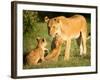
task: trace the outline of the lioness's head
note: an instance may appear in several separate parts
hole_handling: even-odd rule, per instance
[[[50,35],[53,37],[55,37],[57,33],[58,35],[60,32],[60,21],[57,17],[49,19],[47,16],[44,18],[46,23],[47,23],[48,29],[49,36]]]

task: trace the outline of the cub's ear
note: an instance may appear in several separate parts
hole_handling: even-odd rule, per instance
[[[42,41],[44,42],[45,41],[43,37]]]
[[[40,39],[40,37],[37,37],[36,40],[39,41]]]
[[[49,21],[49,18],[46,16],[45,15],[44,20],[46,23]]]
[[[44,37],[42,40],[44,43],[46,41]]]

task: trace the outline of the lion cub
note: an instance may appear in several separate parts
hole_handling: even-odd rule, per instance
[[[49,60],[57,61],[58,59],[59,54],[60,56],[61,45],[62,47],[63,40],[57,35],[54,39],[53,41],[54,45],[53,43],[54,47],[52,51],[50,52],[52,53],[50,53],[44,58],[48,61]]]
[[[36,65],[40,59],[43,61],[45,61],[44,56],[45,50],[49,51],[47,50],[49,49],[45,48],[47,44],[46,39],[42,38],[44,39],[42,39],[38,37],[37,40],[37,47],[33,50],[26,56],[26,60],[28,65]]]

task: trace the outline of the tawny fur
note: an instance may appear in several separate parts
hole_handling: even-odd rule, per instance
[[[70,53],[71,41],[72,39],[76,39],[80,37],[81,35],[80,44],[80,55],[84,55],[82,54],[86,55],[86,51],[87,53],[86,48],[87,33],[87,23],[85,17],[81,15],[75,15],[73,16],[68,18],[63,16],[56,17],[49,19],[46,15],[45,19],[45,23],[46,21],[48,26],[49,31],[48,29],[50,35],[53,37],[55,37],[56,33],[57,34],[65,41],[66,41],[66,45],[65,52],[64,60],[69,60]]]
[[[44,50],[48,50],[44,47],[46,47],[47,43],[45,39],[42,39],[38,38],[37,40],[38,44],[37,42],[37,47],[30,52],[26,57],[27,64],[30,65],[35,65],[39,63],[37,62],[41,59],[43,61],[45,61],[44,56]]]
[[[58,59],[59,54],[60,55],[61,46],[63,42],[61,38],[59,37],[60,38],[56,37],[55,37],[54,42],[54,46],[55,46],[51,52],[52,53],[50,53],[44,58],[48,61],[50,60],[57,61]]]

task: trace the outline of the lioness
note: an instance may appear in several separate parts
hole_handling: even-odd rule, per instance
[[[64,60],[69,60],[70,53],[71,41],[72,39],[76,39],[80,37],[80,55],[86,54],[86,45],[87,31],[87,23],[85,17],[81,15],[75,15],[73,16],[68,18],[63,16],[56,17],[49,19],[46,15],[45,20],[46,24],[47,22],[48,30],[49,34],[53,37],[55,37],[56,33],[57,34],[65,41],[66,41],[66,46]]]
[[[57,61],[58,59],[59,54],[60,56],[60,52],[63,41],[59,36],[56,36],[53,40],[54,45],[53,43],[54,47],[50,53],[44,58],[47,60],[53,60]]]
[[[44,58],[44,51],[49,49],[45,48],[47,44],[46,40],[44,38],[42,39],[38,37],[37,40],[38,44],[37,42],[37,47],[30,52],[26,57],[27,64],[30,65],[36,65],[41,58],[42,61],[46,60]]]

